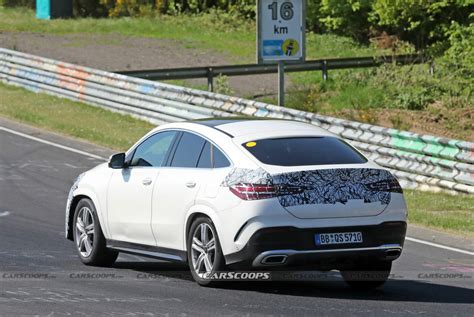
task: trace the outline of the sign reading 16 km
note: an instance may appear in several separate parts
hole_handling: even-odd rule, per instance
[[[258,63],[267,63],[285,61],[303,62],[305,58],[305,0],[258,0]]]

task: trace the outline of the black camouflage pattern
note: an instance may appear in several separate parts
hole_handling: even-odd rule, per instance
[[[360,168],[322,169],[318,170],[294,172],[271,175],[261,168],[253,170],[249,169],[235,168],[227,176],[221,185],[227,187],[242,184],[250,184],[275,185],[277,190],[277,196],[282,206],[287,207],[299,205],[316,204],[333,204],[340,203],[345,204],[350,200],[362,200],[366,203],[371,203],[380,202],[381,205],[388,205],[391,200],[391,192],[403,192],[398,182],[390,172],[382,169]]]

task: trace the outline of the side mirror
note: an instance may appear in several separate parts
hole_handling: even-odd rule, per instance
[[[111,156],[108,164],[109,168],[116,169],[121,169],[126,167],[125,160],[125,153],[119,153]]]

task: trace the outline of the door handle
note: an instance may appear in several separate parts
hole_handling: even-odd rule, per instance
[[[186,186],[189,188],[194,188],[196,186],[196,182],[192,181],[188,182],[187,181]]]
[[[150,178],[146,178],[142,180],[142,184],[148,186],[146,185],[150,185],[152,182],[152,180]]]

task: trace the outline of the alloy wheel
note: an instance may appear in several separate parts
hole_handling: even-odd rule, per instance
[[[208,278],[213,269],[216,256],[216,246],[215,235],[213,230],[209,224],[205,223],[201,223],[195,230],[192,237],[191,253],[192,259],[192,264],[195,272],[199,277],[204,278]]]
[[[83,207],[79,210],[76,221],[75,235],[75,239],[78,250],[82,257],[89,257],[92,252],[93,248],[94,240],[94,218],[91,210],[87,207]]]

